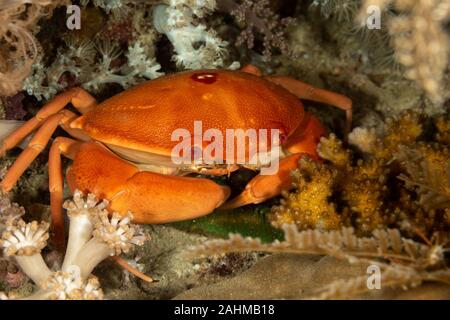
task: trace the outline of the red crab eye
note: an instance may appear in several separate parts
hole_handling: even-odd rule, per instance
[[[207,84],[211,84],[217,81],[217,73],[210,73],[204,72],[202,73],[196,73],[191,76],[191,79],[195,81]]]

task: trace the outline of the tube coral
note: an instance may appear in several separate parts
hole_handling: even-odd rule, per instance
[[[116,256],[130,251],[136,245],[142,245],[146,238],[139,229],[130,225],[131,214],[121,218],[116,212],[110,218],[105,208],[108,202],[104,201],[100,202],[90,193],[85,199],[80,191],[76,191],[72,200],[66,201],[64,206],[68,211],[70,221],[69,238],[67,249],[61,270],[57,271],[51,271],[46,264],[41,254],[41,250],[46,246],[49,237],[48,230],[49,224],[45,222],[39,223],[35,221],[29,223],[19,220],[10,226],[3,232],[0,243],[5,256],[13,257],[25,274],[29,276],[38,287],[38,291],[28,298],[35,299],[103,299],[103,293],[96,278],[91,275],[92,270],[102,261],[110,256]]]

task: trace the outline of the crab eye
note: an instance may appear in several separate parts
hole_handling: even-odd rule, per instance
[[[217,79],[217,73],[209,73],[203,72],[205,73],[196,73],[191,76],[191,79],[195,81],[207,84],[211,84],[215,82]]]
[[[272,130],[277,130],[278,130],[278,132],[279,144],[282,145],[286,143],[288,136],[288,132],[285,126],[282,124],[278,122],[272,122]],[[272,135],[273,131],[271,133]]]

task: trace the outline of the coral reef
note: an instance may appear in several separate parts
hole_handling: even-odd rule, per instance
[[[435,104],[442,105],[446,98],[442,91],[445,86],[449,50],[448,37],[445,26],[450,16],[450,4],[448,0],[425,1],[399,0],[314,0],[310,8],[318,8],[320,13],[328,20],[333,19],[338,27],[337,37],[345,36],[355,39],[357,43],[361,45],[368,62],[372,63],[381,68],[403,66],[404,74],[408,79],[415,80]],[[374,13],[376,7],[380,15],[380,28],[368,28],[366,23]],[[338,40],[349,44],[348,40],[343,38]]]
[[[285,240],[281,242],[277,241],[267,244],[261,243],[259,239],[249,238],[244,238],[239,235],[231,235],[228,240],[211,240],[199,246],[190,247],[184,254],[195,258],[233,252],[250,252],[291,253],[303,255],[326,255],[345,260],[353,264],[377,265],[381,270],[383,289],[396,286],[404,288],[415,287],[426,281],[439,282],[450,284],[450,274],[446,266],[445,252],[448,248],[448,238],[441,238],[439,242],[425,244],[402,237],[399,229],[380,229],[374,230],[371,237],[357,237],[352,228],[345,228],[335,231],[322,232],[318,230],[299,231],[295,225],[284,224],[283,228],[285,235]],[[337,298],[342,299],[370,290],[367,285],[367,275],[362,275],[349,279],[333,281],[326,286],[318,289],[312,297],[323,299]]]
[[[55,60],[49,64],[41,54],[34,66],[30,75],[24,82],[23,87],[29,95],[33,95],[39,100],[52,98],[58,92],[71,86],[79,85],[95,93],[102,89],[108,84],[120,84],[124,89],[148,79],[153,79],[163,74],[159,71],[161,67],[156,61],[154,54],[155,50],[154,46],[155,36],[151,29],[142,29],[139,19],[135,17],[132,31],[134,39],[128,39],[126,54],[116,42],[98,37],[93,40],[79,36],[68,36],[64,38],[64,44],[59,47]],[[126,63],[120,61],[125,59]],[[117,18],[119,23],[121,18]]]
[[[273,49],[277,49],[287,56],[293,55],[286,40],[286,31],[288,27],[294,24],[295,19],[289,17],[282,18],[272,10],[270,0],[264,0],[257,1],[253,0],[245,0],[240,3],[232,0],[217,0],[217,6],[218,10],[224,11],[234,16],[238,24],[242,24],[243,28],[238,37],[236,43],[237,46],[244,44],[250,49],[254,48],[256,39],[259,35],[263,37],[263,56],[265,61],[270,61]]]
[[[292,175],[294,181],[293,185],[298,191],[294,193],[285,192],[280,205],[273,210],[273,224],[278,227],[288,223],[297,223],[299,228],[306,229],[312,227],[329,230],[339,228],[341,221],[334,204],[328,202],[328,198],[331,196],[332,192],[333,181],[336,177],[337,173],[336,169],[329,168],[324,165],[315,163],[308,158],[304,158],[299,161],[300,170],[296,170]]]
[[[448,102],[450,96],[448,58],[448,23],[450,5],[448,0],[307,0],[303,1],[251,0],[161,0],[141,1],[119,0],[79,0],[71,2],[82,6],[82,30],[69,30],[66,26],[66,0],[7,0],[0,3],[0,123],[0,139],[20,123],[12,120],[26,120],[33,116],[41,105],[58,93],[76,86],[83,86],[100,101],[143,81],[183,69],[222,68],[235,69],[250,62],[259,66],[265,74],[288,75],[317,86],[348,95],[354,101],[354,129],[349,138],[350,145],[339,142],[342,113],[304,100],[307,110],[315,113],[335,134],[321,140],[319,150],[323,163],[301,158],[298,169],[293,172],[294,190],[268,202],[231,211],[217,211],[210,216],[171,225],[145,227],[155,240],[140,248],[137,256],[128,256],[122,260],[104,259],[130,249],[128,219],[108,218],[101,203],[91,197],[83,200],[79,193],[67,205],[70,221],[70,237],[64,262],[46,243],[48,235],[47,157],[45,151],[27,171],[9,195],[0,194],[0,232],[5,255],[0,256],[0,291],[8,291],[2,298],[141,298],[152,299],[171,298],[193,287],[205,294],[205,287],[217,282],[220,297],[241,297],[240,280],[258,282],[246,292],[250,297],[265,298],[345,297],[360,292],[365,281],[353,275],[364,275],[366,263],[379,265],[383,272],[383,282],[411,287],[429,281],[448,282],[446,236],[450,229],[450,172],[448,148],[450,137]],[[195,264],[175,253],[189,244],[194,245],[214,236],[224,237],[231,232],[241,234],[232,238],[238,250],[218,248],[216,252],[229,252]],[[361,28],[361,22],[367,18],[369,4],[381,7],[381,29]],[[159,280],[150,284],[136,280],[128,271],[113,267],[118,263],[131,265],[140,273],[150,270]],[[238,191],[253,175],[239,171],[221,179]],[[0,179],[17,154],[13,150],[0,160]],[[104,232],[109,230],[123,229],[122,242]],[[295,252],[278,255],[257,254],[252,251]],[[27,268],[28,261],[35,261],[41,275]],[[294,244],[293,235],[305,243],[301,250]],[[282,238],[282,230],[286,232],[286,241],[264,244]],[[267,293],[266,283],[279,286]],[[327,284],[320,296],[313,290]],[[329,269],[342,271],[332,279]],[[228,290],[220,284],[223,279],[232,287]],[[250,269],[255,262],[259,277]],[[99,281],[90,273],[95,266]],[[96,259],[86,262],[87,257],[95,253]],[[247,235],[262,241],[245,240]],[[26,207],[26,217],[23,209],[12,200]],[[276,276],[266,271],[277,269]]]
[[[130,226],[131,214],[121,218],[117,213],[113,213],[112,217],[108,217],[108,212],[104,209],[107,205],[106,201],[99,202],[91,193],[85,199],[80,191],[76,191],[72,200],[66,201],[64,205],[68,212],[70,223],[69,238],[65,256],[60,270],[54,272],[47,266],[41,253],[42,249],[46,247],[49,236],[48,229],[50,225],[46,222],[40,222],[35,221],[27,223],[20,219],[20,214],[15,214],[16,208],[8,206],[4,209],[9,211],[4,214],[8,219],[1,237],[0,245],[3,249],[3,254],[7,257],[13,257],[22,270],[39,288],[30,298],[35,299],[100,299],[104,297],[97,278],[91,275],[92,271],[100,262],[109,257],[129,252],[136,245],[142,245],[146,238],[136,227]],[[13,292],[7,295],[3,293],[3,298],[18,298]]]
[[[282,53],[287,53],[286,29],[293,21],[289,18],[282,19],[271,10],[269,1],[257,1],[249,0],[238,2],[232,0],[188,1],[171,0],[167,1],[149,1],[145,2],[121,1],[81,0],[80,4],[84,6],[82,31],[71,32],[62,28],[56,44],[46,42],[44,37],[40,36],[37,24],[43,16],[48,18],[56,6],[68,4],[68,1],[10,1],[0,11],[2,21],[12,21],[0,30],[0,36],[5,40],[1,52],[0,77],[1,81],[0,96],[12,96],[22,90],[35,97],[39,100],[51,98],[58,92],[76,85],[80,85],[94,93],[104,89],[106,85],[118,84],[125,89],[146,79],[153,79],[164,74],[155,54],[160,34],[164,34],[173,46],[173,59],[179,69],[226,68],[235,69],[240,66],[238,61],[229,61],[230,44],[223,40],[217,31],[208,25],[215,26],[212,14],[217,11],[234,17],[238,29],[242,27],[244,31],[237,37],[236,48],[246,45],[251,50],[257,38],[263,37],[263,55],[268,62],[274,49],[280,49]],[[104,20],[104,25],[98,25],[93,22]],[[90,4],[100,9],[94,11]],[[36,38],[42,39],[40,43]]]
[[[68,2],[64,0],[53,1],[43,0],[30,1],[22,0],[3,2],[0,7],[0,21],[2,21],[0,28],[0,37],[1,41],[0,52],[0,95],[5,96],[11,96],[17,93],[21,89],[23,80],[27,77],[33,64],[41,50],[40,46],[34,35],[38,29],[38,21],[43,17],[49,17],[52,13],[55,7]]]
[[[410,79],[417,81],[425,91],[431,100],[440,104],[444,102],[441,94],[444,78],[444,74],[448,66],[449,43],[448,36],[445,31],[445,25],[450,17],[450,2],[447,0],[433,0],[435,1],[421,0],[417,1],[411,0],[364,0],[359,17],[360,22],[364,21],[368,7],[375,5],[381,10],[387,10],[389,4],[393,3],[395,9],[397,9],[400,13],[390,18],[388,23],[389,32],[393,40],[396,58],[405,68],[405,75]]]
[[[406,112],[400,116],[387,121],[384,136],[378,137],[373,130],[357,128],[350,134],[349,141],[363,152],[362,156],[345,148],[333,133],[327,138],[322,138],[318,148],[318,153],[328,163],[318,163],[304,158],[300,160],[298,169],[293,172],[293,179],[296,192],[284,193],[280,205],[274,206],[271,217],[273,224],[279,227],[287,223],[295,223],[300,228],[336,229],[342,226],[354,226],[358,232],[363,234],[381,227],[399,227],[404,220],[410,220],[419,225],[423,233],[429,235],[438,230],[445,231],[450,227],[448,223],[449,190],[449,152],[447,144],[421,138],[426,120],[414,112]],[[445,129],[448,124],[443,116],[434,120],[438,129],[435,136],[444,141]]]
[[[154,24],[157,31],[166,35],[166,36],[173,45],[176,53],[173,58],[177,65],[190,69],[218,68],[224,66],[224,57],[227,53],[226,48],[228,43],[220,39],[214,30],[207,30],[205,25],[197,23],[194,26],[194,16],[201,18],[210,13],[214,10],[216,5],[215,0],[207,1],[183,1],[171,0],[169,6],[165,5],[158,5],[154,10]],[[196,44],[199,48],[194,48]]]

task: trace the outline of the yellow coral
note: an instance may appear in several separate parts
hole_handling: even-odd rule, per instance
[[[398,177],[405,182],[406,187],[416,191],[419,197],[419,203],[427,210],[440,209],[438,208],[447,209],[450,205],[450,172],[449,149],[446,147],[441,148],[435,145],[418,144],[414,149],[409,148],[404,146],[400,148],[397,156],[402,162],[406,172]]]
[[[325,165],[313,161],[308,158],[302,158],[299,163],[300,169],[293,171],[293,185],[297,188],[297,192],[291,193],[285,193],[280,205],[273,208],[271,218],[272,222],[275,226],[280,227],[286,223],[296,223],[298,227],[302,229],[311,227],[328,230],[340,227],[340,217],[336,212],[335,205],[331,203],[327,200],[332,194],[332,190],[337,171]]]
[[[342,199],[346,201],[349,209],[353,212],[357,214],[357,218],[356,222],[361,229],[365,231],[371,231],[380,226],[383,222],[383,213],[384,199],[386,194],[387,188],[385,184],[388,171],[384,166],[384,162],[371,159],[365,162],[360,159],[355,167],[351,167],[345,173],[341,183],[340,188]]]
[[[332,133],[328,138],[322,137],[317,147],[317,151],[320,156],[324,159],[328,160],[333,163],[337,167],[342,168],[347,166],[350,161],[350,151],[345,149],[344,148],[341,141]]]
[[[293,172],[295,192],[284,194],[280,206],[273,208],[272,219],[275,226],[280,226],[285,223],[294,223],[302,229],[309,227],[328,229],[333,229],[340,225],[350,225],[356,228],[356,232],[361,234],[368,233],[380,227],[400,226],[404,219],[418,226],[422,233],[430,235],[436,231],[444,231],[450,229],[450,149],[445,143],[433,141],[418,141],[422,136],[422,126],[423,120],[418,113],[408,112],[387,121],[384,137],[376,137],[374,132],[365,130],[360,128],[353,140],[356,146],[363,145],[364,158],[353,160],[354,155],[332,134],[328,137],[322,138],[317,148],[319,155],[328,162],[323,163],[302,159],[299,163],[299,169]],[[447,118],[440,118],[435,122],[438,133],[435,140],[443,139],[449,127]]]
[[[381,139],[378,140],[372,153],[376,158],[381,159],[390,160],[395,152],[397,152],[398,145],[407,145],[415,142],[422,133],[423,131],[420,116],[417,112],[408,111],[395,118],[387,118],[386,123],[385,136]]]
[[[450,120],[448,115],[446,116],[442,116],[437,119],[435,123],[437,128],[438,132],[436,135],[436,140],[441,143],[448,144],[446,145],[450,144]]]

